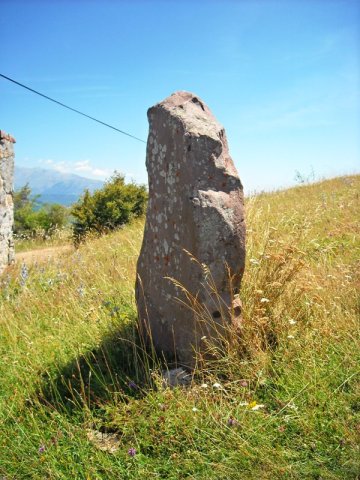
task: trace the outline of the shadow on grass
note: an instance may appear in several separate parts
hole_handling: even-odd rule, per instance
[[[132,317],[131,322],[124,324],[119,323],[103,340],[99,347],[80,355],[62,367],[56,372],[52,371],[44,373],[41,387],[37,393],[38,400],[44,405],[58,409],[66,410],[70,413],[77,409],[86,407],[90,409],[99,408],[107,402],[118,398],[124,400],[128,397],[142,397],[153,385],[151,370],[160,365],[155,356],[143,346],[136,327],[136,319]]]

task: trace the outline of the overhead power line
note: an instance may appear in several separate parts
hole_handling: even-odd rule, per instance
[[[31,88],[23,84],[0,73],[0,77],[1,77],[7,80],[40,96],[61,106],[72,111],[90,119],[105,126],[110,128],[120,133],[130,137],[134,139],[143,143],[147,143],[145,141],[129,133],[119,129],[111,125],[93,117],[84,113],[50,97]]]

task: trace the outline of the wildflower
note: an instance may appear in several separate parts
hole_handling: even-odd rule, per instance
[[[134,390],[138,389],[138,385],[134,382],[131,379],[128,383],[128,387],[131,389],[135,389]]]
[[[262,298],[261,298],[260,302],[263,303],[268,303],[270,300],[264,297]]]
[[[66,280],[67,278],[67,274],[63,272],[59,271],[56,276],[59,281]]]
[[[229,427],[233,427],[238,425],[238,421],[231,416],[230,416],[228,420],[227,424]]]
[[[82,283],[81,283],[77,289],[77,292],[81,298],[82,297],[85,295],[85,289]]]
[[[245,402],[241,402],[240,401],[239,406],[248,406],[249,404],[249,402],[243,401]]]
[[[115,314],[121,309],[117,306],[113,306],[115,307],[111,310],[110,315],[111,316],[115,316]]]
[[[291,325],[295,325],[297,322],[293,319],[289,319],[289,324]]]
[[[244,387],[248,387],[248,382],[246,380],[242,380],[240,383],[241,386]]]
[[[131,447],[133,448],[131,448],[128,450],[128,454],[130,457],[134,457],[136,454],[137,453],[135,448]]]
[[[257,404],[257,403],[255,400],[253,401],[248,404],[248,408],[252,410],[252,411],[256,411],[260,409],[265,407],[265,405],[261,404]]]
[[[20,277],[20,284],[23,288],[25,285],[26,281],[28,277],[28,269],[25,263],[24,262],[21,268]]]
[[[295,338],[294,335],[288,335],[287,338],[290,339],[294,339]]]
[[[204,384],[201,384],[201,388],[205,389],[209,387],[208,386],[206,383],[202,383]]]
[[[221,384],[216,382],[216,383],[213,384],[213,387],[217,389],[218,389],[222,388]]]
[[[195,407],[193,407],[192,410],[193,412],[197,412],[199,410]]]
[[[38,450],[40,454],[41,453],[44,453],[46,449],[46,446],[45,445],[41,445]]]

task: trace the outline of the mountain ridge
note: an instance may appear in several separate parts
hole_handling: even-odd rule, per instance
[[[55,170],[40,168],[15,166],[14,183],[15,192],[28,183],[33,195],[40,195],[39,201],[43,203],[59,203],[67,206],[77,201],[86,188],[91,192],[102,187],[104,183],[103,181],[87,178],[76,174],[59,172]]]

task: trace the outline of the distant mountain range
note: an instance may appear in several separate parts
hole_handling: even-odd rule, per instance
[[[84,189],[88,189],[92,192],[97,189],[103,187],[103,182],[98,180],[89,179],[75,174],[63,173],[53,170],[48,169],[23,167],[15,166],[14,190],[18,190],[28,183],[33,195],[42,195],[39,199],[42,203],[59,203],[63,205],[70,205],[78,200],[84,191]]]

